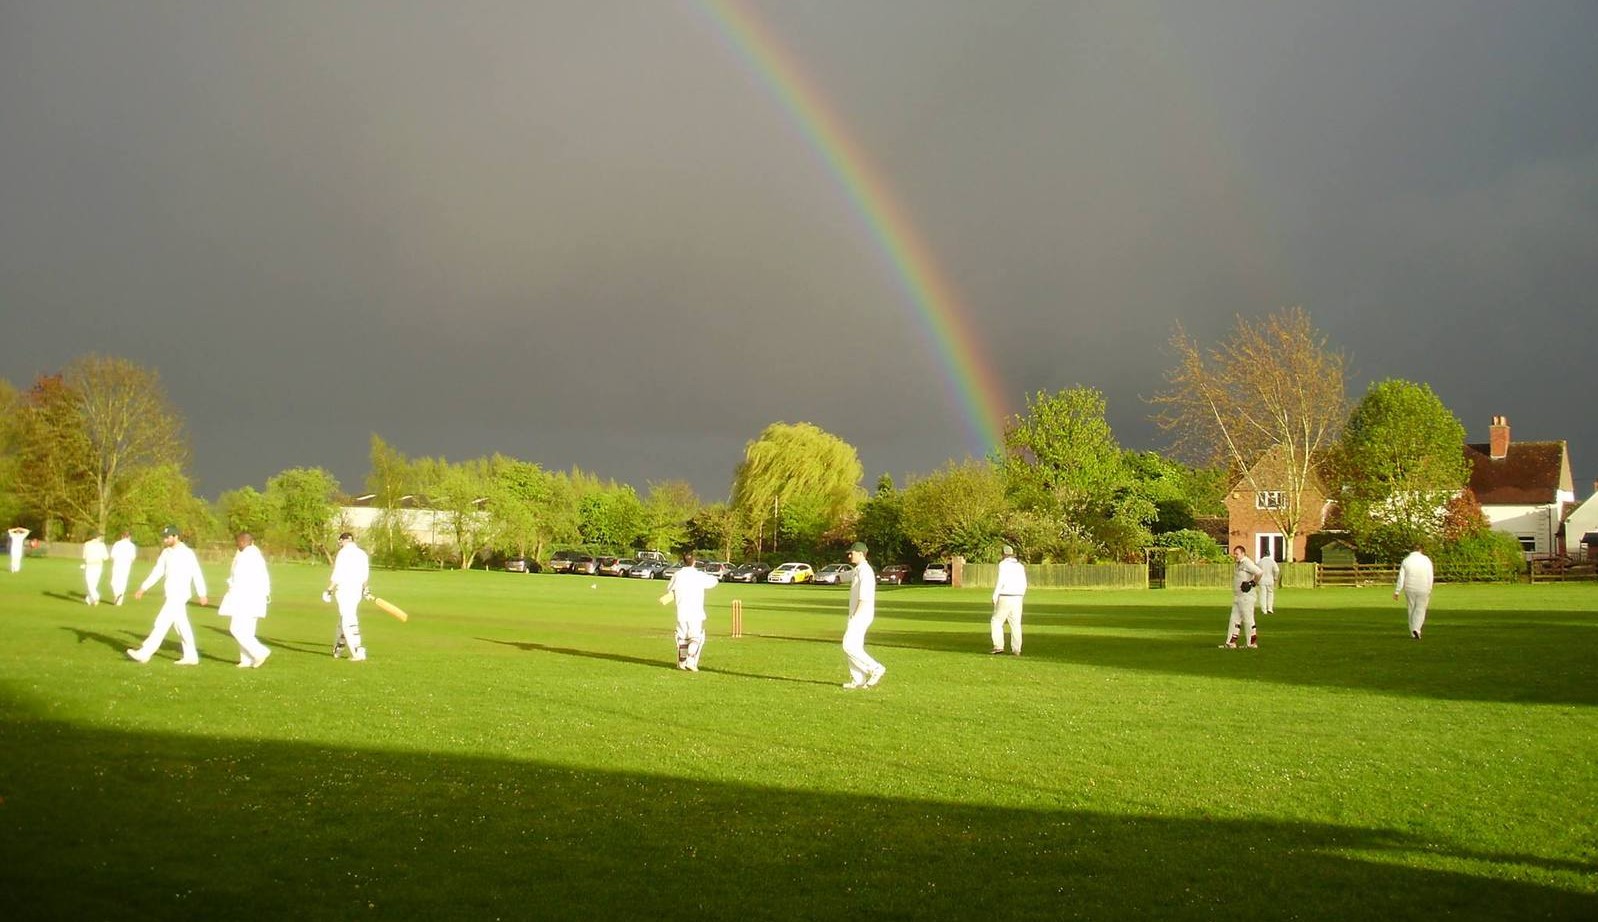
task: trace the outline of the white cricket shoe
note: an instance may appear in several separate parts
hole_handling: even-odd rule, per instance
[[[173,665],[186,666],[198,665],[201,661],[197,657],[191,658],[185,657],[175,661]]]
[[[880,666],[873,670],[863,684],[863,687],[875,687],[881,680],[885,674],[886,670],[885,666]]]
[[[131,659],[142,664],[147,664],[151,655],[142,653],[139,649],[133,649],[131,648],[126,650],[127,656]]]

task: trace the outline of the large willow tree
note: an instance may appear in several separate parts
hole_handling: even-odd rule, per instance
[[[853,515],[860,499],[863,468],[854,447],[810,423],[789,424],[780,422],[772,424],[746,446],[744,459],[737,468],[732,491],[732,505],[752,527],[757,553],[769,543],[773,547],[779,531],[813,540]]]

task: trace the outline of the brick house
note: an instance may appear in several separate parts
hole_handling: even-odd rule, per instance
[[[1284,452],[1278,447],[1270,450],[1229,491],[1225,500],[1227,510],[1228,552],[1233,546],[1242,545],[1256,558],[1269,555],[1280,561],[1304,559],[1307,536],[1323,528],[1330,504],[1324,487],[1316,474],[1312,471],[1300,494],[1294,497],[1290,488]],[[1282,523],[1296,514],[1297,521],[1291,549]]]
[[[1489,442],[1465,445],[1464,452],[1471,465],[1469,483],[1492,529],[1515,536],[1528,556],[1542,556],[1565,553],[1564,518],[1576,501],[1567,445],[1564,440],[1512,442],[1507,416],[1495,416],[1489,428]]]

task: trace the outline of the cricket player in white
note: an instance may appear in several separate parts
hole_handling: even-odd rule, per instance
[[[135,594],[135,599],[142,599],[143,593],[165,578],[165,600],[150,635],[139,648],[126,650],[128,657],[146,664],[162,643],[168,630],[175,627],[182,643],[182,656],[175,665],[197,665],[199,661],[194,635],[186,610],[192,588],[202,606],[208,603],[208,594],[199,563],[193,551],[181,541],[177,527],[169,524],[160,531],[164,547],[154,567]]]
[[[218,608],[218,614],[231,620],[230,632],[240,646],[240,668],[259,668],[272,652],[256,638],[258,621],[266,616],[271,592],[269,576],[264,556],[253,543],[253,535],[242,531],[236,538],[237,551],[232,563],[226,592]]]
[[[683,557],[683,565],[671,578],[662,600],[675,599],[676,623],[675,636],[679,669],[697,672],[705,640],[705,591],[720,584],[716,577],[694,566],[695,558],[691,552]]]
[[[99,587],[103,576],[104,563],[110,556],[101,533],[96,532],[84,543],[82,551],[84,575],[86,588],[85,602],[89,605],[97,605],[100,601]]]
[[[996,583],[992,594],[993,612],[990,622],[992,654],[1002,654],[1004,650],[1004,625],[1009,624],[1011,653],[1017,656],[1021,655],[1023,638],[1022,625],[1023,600],[1027,589],[1027,579],[1024,566],[1016,559],[1014,549],[1009,545],[1003,545]]]
[[[1280,572],[1280,566],[1272,555],[1266,554],[1256,562],[1260,570],[1260,575],[1257,581],[1258,591],[1258,608],[1261,613],[1274,613],[1274,600],[1275,590]]]
[[[131,574],[132,567],[137,555],[137,550],[127,530],[123,530],[118,541],[111,546],[109,552],[111,563],[110,589],[114,599],[114,605],[122,606]]]
[[[1433,564],[1417,545],[1401,562],[1393,596],[1396,601],[1402,592],[1406,600],[1408,615],[1408,626],[1413,639],[1420,641],[1434,581],[1434,571]]]
[[[26,527],[16,526],[9,529],[7,533],[9,538],[10,572],[15,573],[21,570],[26,538],[30,532]]]
[[[330,598],[337,603],[340,617],[332,655],[337,659],[347,644],[350,653],[350,659],[357,662],[366,660],[368,652],[362,643],[357,611],[359,603],[366,594],[370,573],[369,558],[366,552],[357,546],[351,533],[346,531],[339,536],[339,550],[335,558],[332,576],[323,600]]]
[[[1229,620],[1227,641],[1219,646],[1226,648],[1237,648],[1240,626],[1247,631],[1248,638],[1247,646],[1252,649],[1258,649],[1258,642],[1254,616],[1256,600],[1255,591],[1252,581],[1257,580],[1261,574],[1261,568],[1248,557],[1244,548],[1240,544],[1233,549],[1235,564],[1232,578],[1233,602]],[[1244,582],[1252,584],[1245,590]]]
[[[841,686],[846,689],[856,689],[876,686],[885,674],[885,667],[867,653],[865,647],[865,637],[874,618],[875,574],[866,559],[867,545],[857,541],[848,552],[849,561],[854,567],[850,588],[849,613],[842,645],[848,663],[851,680]]]

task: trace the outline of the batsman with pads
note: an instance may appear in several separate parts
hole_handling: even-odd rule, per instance
[[[332,654],[337,659],[347,646],[352,661],[358,662],[366,660],[367,652],[362,642],[357,610],[362,599],[368,596],[367,586],[370,573],[369,557],[363,549],[359,548],[350,532],[344,532],[339,535],[339,550],[334,561],[333,571],[328,588],[323,594],[324,601],[332,600],[337,603],[340,618]]]
[[[672,576],[665,593],[660,600],[664,604],[676,603],[676,637],[678,668],[697,673],[705,639],[705,591],[719,584],[716,577],[694,566],[695,558],[692,553],[684,554],[682,567]]]

